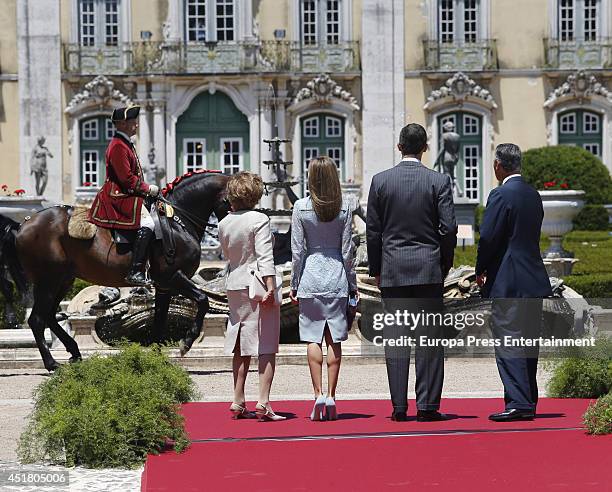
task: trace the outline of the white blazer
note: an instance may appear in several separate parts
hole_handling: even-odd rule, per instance
[[[273,240],[270,228],[270,219],[264,214],[250,209],[230,213],[218,223],[219,239],[223,253],[229,264],[226,290],[238,290],[247,289],[251,280],[250,269],[256,268],[262,276],[276,275],[276,271],[273,256]]]

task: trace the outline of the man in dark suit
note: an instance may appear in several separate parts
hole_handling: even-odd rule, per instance
[[[493,334],[500,342],[502,346],[496,346],[496,360],[504,388],[505,411],[491,415],[490,419],[496,421],[529,420],[534,418],[538,395],[536,376],[539,351],[538,346],[516,345],[506,343],[523,338],[532,339],[539,337],[541,332],[542,298],[552,296],[549,279],[540,254],[539,242],[543,217],[543,208],[540,194],[521,177],[521,152],[518,146],[511,144],[501,144],[496,148],[494,166],[495,175],[502,185],[490,192],[480,231],[480,237],[476,267],[477,281],[481,287],[483,297],[493,298],[491,324]]]
[[[436,311],[442,309],[443,281],[453,264],[457,230],[450,177],[427,168],[421,162],[422,155],[428,149],[426,131],[420,124],[409,124],[401,130],[398,146],[403,158],[397,165],[374,176],[369,193],[367,213],[367,246],[370,275],[377,278],[386,312],[406,309],[411,312]],[[443,420],[447,417],[439,412],[443,380],[443,346],[428,348],[416,345],[415,353],[417,409],[417,421]],[[393,348],[385,345],[385,355],[393,410],[392,419],[398,421],[406,421],[408,377],[411,347]],[[387,340],[405,335],[436,337],[437,328],[419,326],[414,332],[397,325],[384,327],[383,338]]]

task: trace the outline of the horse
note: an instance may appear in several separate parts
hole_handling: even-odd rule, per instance
[[[61,328],[55,317],[59,304],[71,287],[75,279],[79,278],[94,284],[115,287],[129,286],[124,280],[131,261],[131,252],[119,253],[110,229],[98,228],[92,239],[75,239],[68,235],[68,221],[73,207],[57,206],[40,211],[20,225],[6,217],[0,216],[0,265],[8,269],[18,290],[23,293],[32,285],[33,305],[28,321],[46,369],[51,373],[60,367],[45,343],[44,331],[47,326],[62,343],[70,355],[69,362],[75,362],[82,359],[77,342]],[[162,200],[170,204],[179,220],[170,220],[170,226],[175,238],[174,258],[166,258],[161,241],[153,241],[149,251],[149,274],[155,286],[155,307],[153,335],[159,341],[166,325],[171,296],[179,294],[194,301],[197,306],[197,315],[179,344],[181,356],[185,355],[200,333],[204,318],[209,309],[207,295],[190,280],[199,267],[201,252],[200,244],[212,213],[220,220],[228,214],[230,209],[225,190],[229,176],[221,173],[200,171],[187,174],[179,177],[162,190]]]

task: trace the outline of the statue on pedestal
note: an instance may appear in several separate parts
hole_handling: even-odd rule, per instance
[[[53,158],[53,156],[49,150],[45,145],[46,140],[44,136],[39,136],[37,144],[32,151],[30,167],[31,167],[30,175],[34,174],[36,182],[35,187],[37,196],[42,196],[47,185],[48,180],[47,157]]]
[[[451,121],[446,121],[443,126],[443,132],[441,140],[440,151],[437,157],[433,168],[450,176],[452,181],[453,193],[454,197],[463,197],[463,192],[455,176],[455,170],[459,160],[460,140],[460,135],[455,132],[455,124]]]

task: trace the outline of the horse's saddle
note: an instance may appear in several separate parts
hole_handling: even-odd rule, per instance
[[[160,239],[162,243],[162,247],[167,263],[172,264],[174,261],[174,257],[176,249],[176,245],[174,237],[174,233],[172,227],[172,222],[175,215],[173,207],[168,203],[157,201],[151,208],[150,213],[155,225],[155,235],[156,239]]]
[[[70,237],[77,239],[88,240],[93,238],[97,231],[97,226],[88,221],[88,208],[83,206],[75,206],[69,211],[68,232]]]

